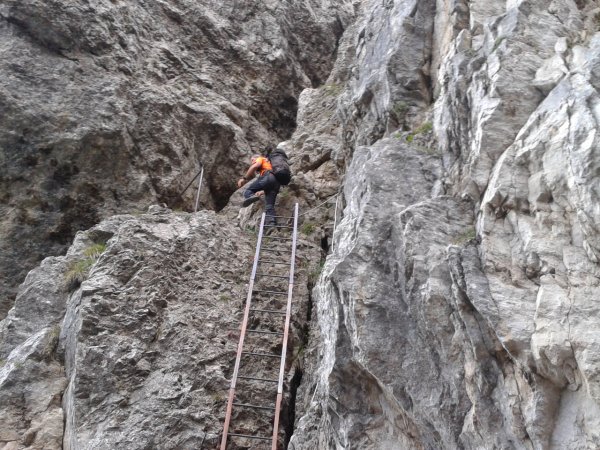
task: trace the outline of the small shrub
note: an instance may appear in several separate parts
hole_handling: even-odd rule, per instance
[[[213,403],[222,403],[227,400],[228,397],[224,394],[220,393],[212,393],[211,396]]]
[[[412,143],[414,139],[414,135],[413,134],[409,134],[408,136],[407,134],[406,140],[408,143]]]
[[[409,104],[403,101],[399,101],[394,104],[392,111],[394,115],[398,121],[403,121],[409,108]]]
[[[308,235],[312,234],[315,230],[316,228],[315,224],[314,224],[310,222],[304,222],[301,227],[300,230],[303,234]]]

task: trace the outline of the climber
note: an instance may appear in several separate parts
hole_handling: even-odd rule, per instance
[[[259,200],[263,195],[265,198],[266,226],[276,226],[275,209],[275,203],[276,197],[280,189],[280,184],[272,172],[272,166],[268,158],[260,155],[254,155],[251,159],[251,164],[243,177],[238,180],[237,184],[238,188],[242,187],[246,182],[254,178],[257,172],[260,176],[243,192],[244,200],[241,206],[246,207]]]

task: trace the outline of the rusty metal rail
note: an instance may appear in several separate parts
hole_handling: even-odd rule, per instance
[[[260,440],[264,441],[271,440],[271,450],[277,450],[279,423],[282,402],[288,338],[290,327],[294,281],[294,275],[299,211],[298,204],[295,204],[293,217],[284,217],[293,221],[291,225],[278,225],[276,228],[280,234],[291,231],[291,237],[265,235],[265,214],[262,215],[248,291],[240,333],[236,359],[231,381],[222,436],[220,450],[227,450],[228,438]],[[263,411],[265,421],[273,421],[273,431],[271,439],[260,434],[250,434],[245,430],[236,431],[232,419],[233,407],[251,409],[257,412]],[[274,393],[274,404],[265,404],[259,405],[236,401],[237,393],[251,390],[250,386],[237,390],[238,379],[256,381],[272,386],[272,383],[277,383],[277,389]],[[262,374],[245,373],[241,375],[240,370],[244,356],[252,356],[253,360],[280,357],[278,379],[266,378]],[[252,335],[261,336],[265,339],[273,339],[277,336],[281,336],[281,356],[265,351],[257,351],[255,343],[251,351],[244,351],[244,340]],[[274,331],[269,328],[251,329],[248,324],[255,313],[259,313],[262,317],[271,315],[277,317],[286,316],[282,331]],[[274,248],[280,252],[290,252],[290,263],[275,260],[276,256],[269,252],[267,258],[261,260],[261,247],[264,240],[270,240],[270,250],[275,245],[282,246]],[[264,297],[280,298],[287,294],[287,301],[285,311],[261,307],[253,307],[253,296],[256,303],[268,300]],[[283,285],[277,288],[255,289],[255,285],[263,278],[274,282],[288,280],[287,292],[283,290]],[[287,275],[270,274],[268,270],[281,270],[282,266],[290,268]],[[263,271],[258,272],[259,264]]]

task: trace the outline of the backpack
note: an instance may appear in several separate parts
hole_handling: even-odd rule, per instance
[[[272,166],[272,172],[278,182],[282,185],[288,185],[291,179],[291,173],[289,165],[288,158],[284,151],[279,149],[275,149],[268,157],[269,160]]]

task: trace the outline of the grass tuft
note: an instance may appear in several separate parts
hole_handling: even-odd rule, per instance
[[[433,130],[433,126],[431,122],[425,122],[415,130],[414,129],[414,134],[418,135],[421,134],[425,134]]]
[[[84,249],[83,254],[85,258],[74,262],[70,266],[68,270],[65,274],[65,281],[68,288],[72,290],[78,287],[87,277],[91,268],[106,249],[106,243],[96,243]]]
[[[476,230],[473,228],[471,228],[466,231],[460,235],[455,238],[452,243],[455,245],[462,245],[476,238]]]
[[[313,269],[309,274],[308,276],[308,280],[310,285],[314,286],[318,280],[321,273],[325,264],[325,260],[323,258]]]
[[[334,83],[330,84],[323,85],[323,89],[326,94],[330,96],[334,96],[336,97],[340,95],[343,89],[343,85],[338,83]]]

